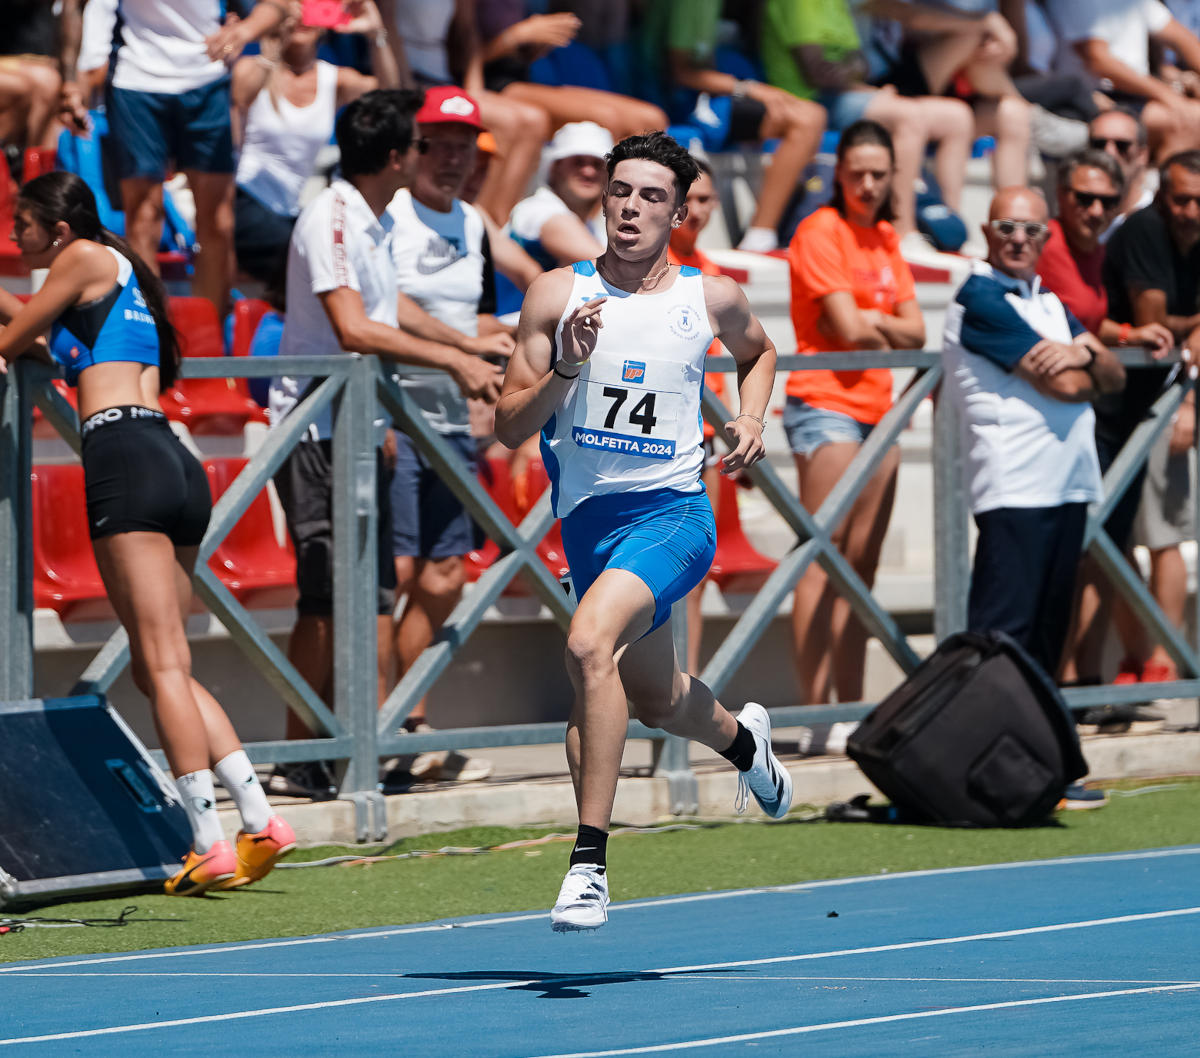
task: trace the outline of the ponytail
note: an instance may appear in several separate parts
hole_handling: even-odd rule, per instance
[[[60,221],[66,223],[74,235],[112,248],[128,260],[155,324],[159,345],[160,392],[170,388],[178,378],[180,355],[178,337],[169,319],[166,290],[161,280],[121,237],[102,226],[92,191],[78,175],[62,171],[53,171],[31,180],[21,188],[18,197],[20,204],[29,208],[39,223],[49,231]]]

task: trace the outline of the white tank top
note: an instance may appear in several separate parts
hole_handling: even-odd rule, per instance
[[[277,109],[265,87],[258,93],[247,112],[244,139],[237,170],[237,184],[274,212],[283,215],[298,215],[303,187],[313,172],[318,152],[329,141],[334,129],[338,72],[337,67],[324,61],[317,61],[317,95],[312,103],[303,107],[294,106],[280,95]]]
[[[562,404],[542,431],[542,454],[551,483],[555,513],[561,519],[589,497],[620,492],[643,492],[664,489],[699,492],[703,458],[700,408],[706,352],[714,337],[709,321],[700,271],[684,266],[669,289],[657,294],[632,294],[605,283],[592,260],[574,264],[574,285],[555,332],[555,356],[557,360],[564,320],[582,302],[607,295],[595,350],[570,387]]]

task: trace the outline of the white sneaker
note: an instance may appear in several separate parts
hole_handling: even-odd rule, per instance
[[[607,909],[609,898],[606,869],[595,864],[578,864],[571,867],[563,882],[555,905],[551,912],[552,927],[555,932],[572,932],[598,929],[607,922]]]
[[[786,814],[791,806],[792,792],[791,776],[774,755],[771,748],[771,722],[766,709],[758,703],[747,703],[737,719],[754,737],[756,746],[753,766],[748,771],[740,773],[735,809],[739,815],[744,813],[751,793],[765,814],[773,818],[780,818]]]

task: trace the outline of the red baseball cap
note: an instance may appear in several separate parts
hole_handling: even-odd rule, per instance
[[[433,86],[426,91],[423,103],[415,116],[416,124],[455,123],[462,123],[479,130],[483,128],[480,118],[479,108],[475,100],[459,87],[451,85]]]

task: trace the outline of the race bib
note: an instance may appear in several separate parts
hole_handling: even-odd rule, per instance
[[[652,459],[668,460],[675,457],[678,417],[683,398],[685,365],[677,362],[605,356],[588,362],[581,370],[572,431],[573,442],[582,447]]]

